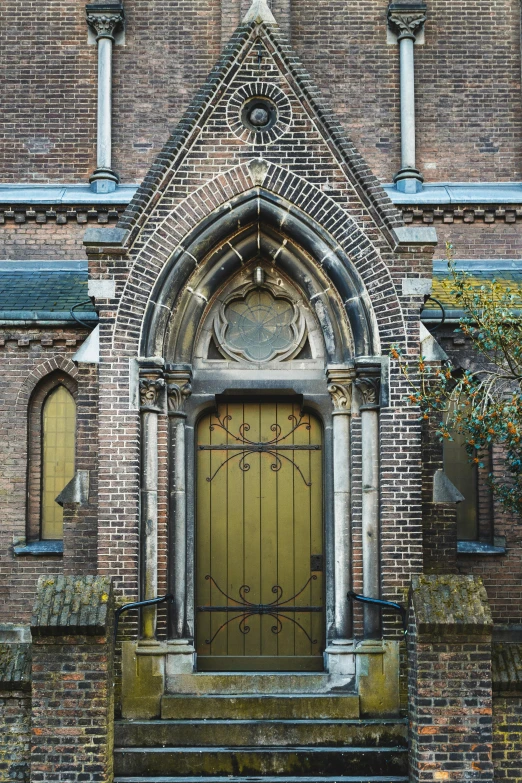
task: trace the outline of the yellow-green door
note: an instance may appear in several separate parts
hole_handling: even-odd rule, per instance
[[[201,418],[197,432],[197,481],[196,588],[198,669],[204,671],[317,671],[323,668],[324,632],[323,595],[324,591],[322,465],[322,430],[319,421],[294,402],[255,402],[245,401],[218,405],[218,410]]]

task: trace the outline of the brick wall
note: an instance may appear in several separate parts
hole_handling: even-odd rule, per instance
[[[31,731],[30,724],[31,701],[30,684],[30,671],[31,667],[30,644],[13,642],[0,643],[0,783],[29,783],[29,760]]]
[[[522,735],[522,693],[506,695],[494,695],[493,702],[493,758],[495,770],[495,782],[518,783],[522,778],[522,756],[520,748],[520,739]]]
[[[96,472],[95,467],[97,450],[96,435],[96,372],[84,366],[78,372],[70,357],[85,339],[86,331],[79,327],[64,329],[3,329],[0,334],[0,362],[4,373],[0,393],[0,428],[2,432],[3,466],[0,481],[0,538],[3,555],[0,561],[0,621],[23,622],[29,619],[38,577],[42,574],[55,574],[63,569],[93,572],[96,561]],[[13,546],[25,542],[27,531],[27,459],[28,451],[27,412],[33,390],[41,380],[53,372],[64,372],[77,380],[82,391],[78,403],[79,435],[77,441],[77,460],[79,468],[91,470],[91,505],[73,511],[78,514],[65,526],[65,556],[53,555],[41,557],[14,555]]]
[[[442,576],[413,577],[409,633],[410,780],[415,782],[441,780],[463,783],[474,780],[491,782],[493,778],[492,741],[491,617],[484,588],[472,577]]]
[[[452,8],[443,0],[429,2],[425,45],[416,47],[419,166],[428,180],[516,180],[522,178],[522,109],[520,99],[520,10],[518,0],[498,0],[493,10],[488,0],[468,0]],[[63,5],[47,2],[29,10],[22,2],[0,8],[2,66],[5,76],[0,125],[0,159],[4,181],[86,181],[95,164],[96,84],[96,46],[87,44],[84,2],[69,0]],[[140,181],[218,56],[222,45],[249,4],[247,0],[181,0],[174,5],[166,0],[125,0],[126,44],[114,47],[114,165],[124,181]],[[398,45],[387,45],[386,0],[367,0],[347,7],[344,0],[291,0],[272,0],[273,9],[284,30],[290,26],[292,43],[345,127],[380,178],[389,182],[400,166]]]
[[[68,783],[105,783],[112,779],[113,719],[114,706],[113,701],[112,640],[113,610],[110,580],[96,577],[43,577],[40,581],[32,621],[33,647],[32,678],[32,714],[31,783],[67,780]]]

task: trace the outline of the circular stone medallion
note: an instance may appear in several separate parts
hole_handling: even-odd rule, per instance
[[[271,145],[287,132],[292,117],[289,99],[280,88],[273,85],[258,83],[241,86],[231,97],[227,106],[227,121],[230,129],[235,136],[247,144],[256,145]]]

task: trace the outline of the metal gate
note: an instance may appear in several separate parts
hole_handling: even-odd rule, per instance
[[[198,669],[204,671],[317,671],[323,668],[324,632],[323,599],[323,570],[322,428],[317,419],[292,402],[243,402],[219,404],[217,411],[201,419],[197,431],[197,520],[196,543],[197,652]]]

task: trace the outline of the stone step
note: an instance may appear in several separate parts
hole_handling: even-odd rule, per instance
[[[382,746],[407,746],[407,722],[403,720],[290,720],[234,720],[205,719],[201,720],[172,720],[118,721],[115,725],[115,746],[119,748],[146,747],[227,746],[231,747],[252,746],[283,746],[304,745],[377,747]]]
[[[313,746],[275,747],[236,747],[203,748],[199,747],[173,748],[117,748],[114,753],[115,776],[169,776],[174,774],[179,777],[246,776],[303,776],[321,778],[338,774],[353,776],[378,776],[385,772],[390,775],[403,776],[407,774],[408,762],[407,750],[402,746],[372,748],[364,747],[351,747],[329,748]]]
[[[162,698],[161,718],[166,720],[239,719],[247,720],[298,719],[359,719],[359,697],[353,694],[345,695],[312,695],[306,694],[254,695],[232,696],[225,694],[208,696],[184,695],[167,695]]]
[[[355,678],[351,676],[343,677],[322,673],[221,673],[178,674],[167,676],[167,692],[174,695],[187,694],[209,695],[218,694],[246,695],[251,694],[327,694],[333,692],[355,693]]]
[[[275,777],[271,776],[255,777],[238,777],[234,776],[220,777],[177,777],[173,776],[131,777],[126,776],[114,778],[114,783],[408,783],[408,778],[403,776],[362,776],[306,777]]]

